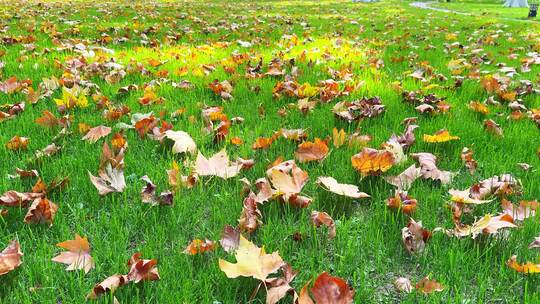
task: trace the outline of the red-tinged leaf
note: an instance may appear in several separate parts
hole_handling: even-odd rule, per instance
[[[110,127],[104,126],[96,126],[98,127],[91,128],[82,139],[91,143],[95,143],[96,142],[100,139],[110,134],[112,129]]]
[[[116,289],[129,283],[129,281],[126,275],[115,274],[107,278],[100,283],[95,285],[92,291],[87,295],[87,299],[96,299],[100,296],[108,292],[114,293]]]
[[[62,252],[57,256],[52,259],[52,261],[69,265],[66,269],[67,271],[83,269],[87,274],[95,265],[92,257],[90,254],[90,245],[86,237],[82,238],[77,234],[75,234],[75,240],[68,240],[57,244],[58,247],[68,250],[67,252]]]
[[[310,217],[313,224],[317,227],[319,227],[323,225],[328,227],[328,239],[333,239],[336,235],[336,229],[334,220],[326,212],[312,211],[311,215]]]
[[[130,270],[127,276],[127,280],[137,283],[141,281],[150,281],[159,280],[160,278],[157,267],[157,260],[153,259],[150,260],[140,259],[141,253],[136,253],[129,259],[128,264]]]
[[[30,224],[40,224],[42,223],[52,225],[54,218],[58,208],[58,206],[52,202],[45,198],[36,198],[32,204],[29,208],[24,218],[24,222]]]
[[[24,254],[20,250],[20,246],[18,241],[11,241],[8,245],[0,254],[0,276],[6,274],[10,272],[22,264],[21,257]]]

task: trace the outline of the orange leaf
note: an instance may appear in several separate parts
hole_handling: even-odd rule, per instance
[[[384,150],[381,151],[370,148],[364,148],[361,152],[351,157],[351,161],[354,168],[361,173],[362,176],[377,175],[383,173],[387,171],[392,167],[394,163],[394,159],[392,153],[388,151]]]
[[[20,246],[18,241],[12,241],[0,254],[0,276],[6,274],[21,265],[22,262],[20,257],[24,254],[20,250]]]
[[[329,149],[326,142],[316,137],[314,142],[310,142],[308,141],[304,142],[299,145],[297,150],[295,153],[295,157],[301,162],[319,161],[324,159],[328,155]]]

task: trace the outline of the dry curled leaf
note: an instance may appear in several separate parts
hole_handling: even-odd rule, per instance
[[[326,213],[327,212],[312,211],[311,215],[310,217],[312,222],[317,228],[323,225],[327,226],[328,228],[328,239],[333,239],[336,235],[336,230],[335,223],[331,216]]]
[[[116,289],[129,283],[129,281],[126,275],[115,274],[107,278],[102,282],[95,285],[91,292],[87,295],[87,299],[96,299],[100,296],[108,292],[114,293]]]
[[[310,198],[299,195],[302,189],[307,182],[308,178],[308,174],[300,168],[296,166],[295,162],[292,160],[283,162],[267,170],[267,175],[274,189],[273,192],[273,196],[280,196],[284,201],[301,208],[307,207],[311,202]]]
[[[67,271],[83,269],[87,274],[95,265],[92,257],[90,254],[90,245],[86,237],[82,238],[77,234],[75,234],[75,240],[68,240],[57,244],[58,247],[68,250],[67,252],[62,252],[57,256],[52,259],[52,261],[69,265],[66,269]]]
[[[423,227],[421,222],[417,222],[411,218],[407,226],[402,229],[402,240],[404,245],[408,252],[412,254],[416,254],[421,253],[424,249],[426,243],[431,236],[431,232]]]
[[[13,136],[6,144],[6,148],[9,150],[16,151],[21,150],[25,150],[28,148],[29,142],[29,138],[25,137],[17,136]]]
[[[25,216],[24,221],[26,223],[39,224],[43,223],[47,224],[52,225],[56,212],[57,212],[58,206],[46,198],[36,198],[32,204],[29,208]]]
[[[6,248],[0,253],[0,276],[8,273],[16,268],[22,264],[21,257],[24,254],[20,250],[19,242],[15,240],[10,242]]]
[[[140,258],[141,254],[139,253],[134,253],[128,262],[128,266],[130,267],[130,271],[127,275],[127,279],[136,283],[143,281],[150,281],[159,280],[160,278],[157,267],[157,260],[153,259],[149,260],[143,259]]]
[[[394,186],[399,190],[408,190],[411,186],[413,182],[417,179],[422,176],[421,169],[417,167],[413,164],[397,176],[388,176],[384,179],[390,184]]]
[[[322,185],[325,189],[329,191],[340,195],[358,199],[361,198],[367,198],[371,196],[363,192],[360,192],[358,186],[349,184],[341,184],[336,181],[333,177],[318,177],[316,183]]]
[[[443,171],[437,168],[436,164],[437,158],[436,156],[430,153],[422,152],[424,153],[415,153],[410,156],[417,160],[420,165],[420,171],[422,178],[426,179],[439,180],[443,184],[450,183],[454,174],[448,171]]]
[[[229,225],[226,225],[223,230],[221,235],[220,244],[223,249],[224,250],[229,253],[237,250],[240,240],[240,230]]]
[[[219,152],[208,159],[199,152],[195,162],[195,166],[194,171],[200,176],[217,176],[226,179],[236,176],[242,168],[241,164],[232,162],[230,161],[226,151],[224,149]]]
[[[300,295],[299,304],[317,303],[318,304],[348,304],[353,303],[355,292],[355,290],[348,285],[346,281],[340,278],[331,276],[326,272],[324,272],[317,277],[311,290],[313,298],[312,301],[307,291],[307,287],[309,283],[304,287]]]
[[[238,221],[240,230],[248,233],[252,233],[262,224],[261,220],[262,214],[258,208],[258,204],[256,200],[256,196],[252,192],[243,200],[243,206],[242,213]]]

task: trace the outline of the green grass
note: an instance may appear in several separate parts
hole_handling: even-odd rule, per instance
[[[131,73],[118,84],[109,85],[99,76],[89,77],[114,104],[127,104],[133,113],[172,111],[184,106],[187,112],[178,119],[168,119],[176,129],[190,133],[205,156],[226,148],[231,157],[254,158],[256,167],[229,180],[203,178],[196,187],[177,192],[172,207],[151,207],[140,202],[141,177],[146,174],[162,189],[168,188],[166,171],[174,160],[181,161],[185,158],[172,155],[170,147],[148,139],[141,140],[133,130],[126,133],[129,145],[125,160],[127,188],[123,193],[99,197],[86,172],[97,172],[103,139],[95,144],[85,143],[77,130],[77,123],[116,125],[103,119],[95,105],[73,111],[73,134],[61,141],[63,151],[35,166],[45,182],[59,176],[70,176],[69,187],[48,197],[60,206],[52,227],[24,224],[25,208],[10,208],[9,216],[0,219],[0,248],[17,238],[24,253],[22,266],[0,278],[0,303],[81,303],[93,286],[111,274],[127,272],[126,260],[137,251],[145,258],[157,258],[161,281],[121,287],[114,295],[123,303],[245,303],[258,283],[250,278],[228,279],[218,266],[218,258],[235,260],[220,249],[207,255],[188,256],[181,253],[193,238],[219,239],[224,224],[236,225],[242,209],[241,175],[252,181],[265,175],[266,166],[279,156],[293,160],[296,144],[282,139],[265,151],[253,151],[250,146],[258,136],[269,136],[281,127],[309,129],[309,139],[327,137],[335,126],[352,133],[357,127],[374,138],[370,145],[376,148],[393,134],[403,132],[402,119],[418,115],[417,141],[409,152],[429,152],[437,155],[439,168],[460,172],[449,187],[424,180],[416,181],[409,193],[420,201],[414,219],[421,220],[426,228],[453,227],[451,215],[446,207],[448,187],[463,189],[484,178],[508,172],[522,180],[525,200],[540,199],[540,162],[535,151],[540,147],[539,130],[530,120],[507,121],[508,107],[493,108],[488,116],[502,125],[504,138],[493,137],[482,129],[483,118],[466,108],[469,101],[486,99],[488,95],[476,80],[468,78],[458,90],[436,88],[431,91],[446,98],[453,107],[448,115],[423,116],[404,103],[389,83],[400,80],[406,90],[421,89],[422,84],[406,77],[420,61],[427,61],[435,71],[451,77],[447,64],[458,55],[445,52],[446,33],[456,33],[458,42],[472,49],[482,48],[495,64],[482,66],[482,70],[494,73],[498,62],[519,68],[521,59],[540,45],[540,25],[480,18],[447,14],[410,8],[408,2],[384,1],[374,4],[354,4],[349,1],[236,1],[163,1],[156,4],[97,0],[68,3],[46,2],[45,6],[20,2],[1,6],[3,36],[29,35],[28,28],[34,28],[36,52],[25,52],[23,44],[0,45],[5,54],[0,59],[4,64],[2,78],[32,79],[34,89],[43,77],[61,77],[63,72],[54,62],[64,63],[77,53],[57,50],[52,38],[40,30],[45,23],[55,24],[62,38],[94,45],[104,31],[113,37],[130,36],[126,43],[102,45],[116,51],[114,58],[121,64],[155,58],[169,61],[158,69],[167,69],[172,80],[190,79],[196,87],[186,92],[164,83],[157,91],[167,101],[160,105],[142,106],[136,101],[142,94],[141,90],[120,98],[115,94],[120,86],[147,83],[154,78]],[[261,207],[264,224],[249,239],[269,252],[276,251],[300,273],[292,284],[299,291],[306,282],[324,271],[348,280],[356,290],[356,303],[535,303],[540,301],[539,280],[533,275],[521,275],[504,264],[515,253],[520,261],[538,261],[536,252],[526,247],[540,231],[538,217],[531,218],[507,234],[458,239],[435,233],[421,256],[410,256],[403,247],[400,233],[409,218],[386,208],[385,201],[394,191],[381,177],[362,178],[352,167],[349,158],[360,150],[346,147],[333,150],[322,163],[299,164],[311,177],[303,192],[313,198],[313,204],[302,210],[273,201]],[[297,82],[315,84],[330,77],[326,68],[352,64],[354,78],[366,82],[359,91],[343,99],[353,100],[365,96],[380,96],[388,111],[382,116],[351,125],[333,117],[331,110],[336,101],[319,105],[307,116],[292,108],[284,118],[276,112],[297,100],[290,98],[272,99],[272,90],[278,79],[267,77],[250,81],[243,77],[245,64],[238,68],[239,76],[228,75],[219,63],[236,51],[264,58],[265,65],[281,51],[286,59],[296,58],[306,49],[308,59],[319,62],[313,65],[297,60],[300,74]],[[57,114],[54,100],[62,94],[58,91],[52,96],[26,108],[17,118],[0,122],[0,191],[28,191],[36,180],[6,179],[17,168],[27,168],[34,151],[47,146],[59,130],[46,130],[33,122],[45,109]],[[54,244],[72,238],[75,232],[89,238],[97,268],[87,274],[65,271],[62,265],[49,261],[61,250]],[[201,105],[222,105],[229,117],[243,116],[245,123],[231,127],[230,137],[240,136],[246,143],[238,148],[226,143],[213,144],[212,137],[202,132]],[[442,283],[446,290],[427,296],[398,294],[391,285],[397,277],[406,276],[415,282],[428,275]],[[329,194],[313,183],[318,176],[332,176],[341,182],[355,184],[373,197],[359,202]],[[327,211],[337,222],[337,238],[328,242],[323,231],[315,230],[308,217],[312,210]],[[213,79],[232,80],[234,101],[222,102],[207,86]],[[423,143],[421,134],[432,134],[443,127],[462,140],[443,144]],[[192,68],[211,63],[218,69],[208,76],[176,76],[174,71],[185,66]],[[470,177],[459,158],[464,146],[473,149],[480,168]],[[3,147],[15,135],[30,137],[28,151],[12,152]],[[158,42],[157,48],[141,44],[140,35],[133,31],[136,16],[144,29],[154,26],[156,31],[147,33],[148,40]],[[284,33],[313,38],[289,50],[279,44]],[[474,216],[500,212],[499,200],[474,210]],[[539,65],[515,77],[538,83]],[[27,100],[23,93],[8,95],[0,93],[0,104]],[[206,53],[196,47],[224,41],[233,43]],[[523,103],[530,108],[540,108],[539,95],[526,96]],[[383,58],[385,66],[377,70],[366,64],[370,58]],[[476,45],[480,39],[499,34],[494,45]],[[332,47],[337,39],[353,42],[348,50]],[[80,34],[71,32],[66,20],[79,21]],[[237,40],[255,41],[253,48],[244,49],[235,44]],[[165,44],[164,36],[179,33],[179,41]],[[533,170],[526,172],[516,167],[519,162],[531,163]],[[289,236],[300,231],[305,237],[302,242],[293,242]],[[321,54],[326,51],[340,60],[326,61]],[[414,162],[410,159],[406,164],[389,172],[395,174]],[[392,62],[400,56],[410,56],[412,61]],[[260,292],[254,303],[264,303],[264,292]],[[265,108],[264,119],[258,113],[259,104]],[[442,87],[453,84],[452,79],[439,83]],[[112,303],[112,297],[103,297],[102,303]],[[230,30],[232,24],[240,25],[240,30]],[[518,54],[518,59],[508,59],[510,53]],[[260,85],[260,94],[249,90]],[[192,115],[198,119],[193,123],[187,119]],[[215,27],[216,31],[207,33],[207,27]],[[516,42],[505,39],[508,33]],[[129,124],[129,116],[120,120]]]
[[[471,14],[478,17],[487,18],[503,18],[503,20],[507,18],[522,20],[526,20],[538,23],[539,17],[527,19],[529,8],[508,8],[503,6],[504,1],[485,0],[485,1],[457,0],[449,2],[442,2],[431,5],[434,7],[443,8],[459,12]],[[533,1],[529,1],[529,3],[536,3]]]

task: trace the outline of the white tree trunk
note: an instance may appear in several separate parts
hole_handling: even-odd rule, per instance
[[[527,0],[506,0],[506,2],[504,4],[505,7],[528,7],[528,5]]]

